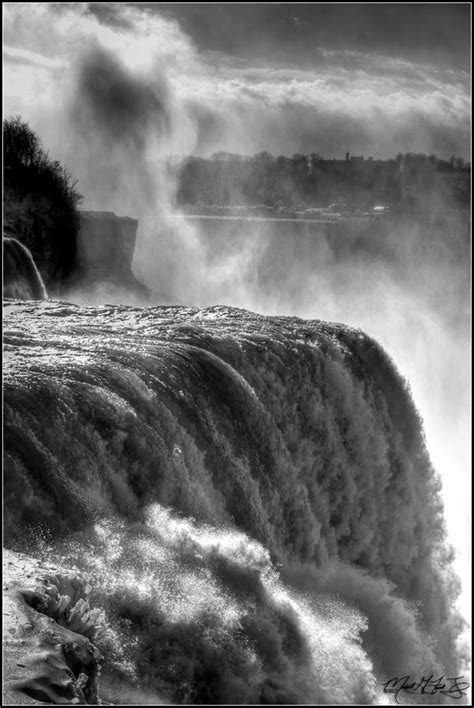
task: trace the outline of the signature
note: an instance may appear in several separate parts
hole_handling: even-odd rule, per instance
[[[428,695],[434,695],[438,693],[448,696],[455,699],[459,699],[466,695],[465,691],[469,688],[470,684],[462,680],[465,676],[451,677],[445,677],[443,674],[440,678],[435,678],[432,673],[428,678],[423,677],[419,680],[412,681],[409,675],[392,678],[384,684],[384,693],[389,693],[394,694],[395,702],[399,704],[399,696],[401,692],[412,694],[417,693]]]

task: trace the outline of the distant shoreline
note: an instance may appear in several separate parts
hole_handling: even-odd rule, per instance
[[[182,216],[187,219],[210,220],[220,220],[243,221],[250,222],[250,221],[273,222],[294,222],[317,223],[328,223],[330,224],[337,223],[343,219],[312,219],[301,217],[267,217],[255,216],[233,215],[199,214],[193,214],[178,212],[172,216]],[[353,220],[362,221],[369,221],[371,217],[360,217]]]
[[[392,212],[388,214],[372,215],[340,215],[329,218],[309,218],[305,216],[281,216],[277,217],[246,215],[214,214],[199,214],[176,211],[170,215],[175,218],[185,218],[186,220],[211,221],[263,222],[274,222],[316,224],[352,224],[367,225],[377,223],[382,223],[393,222],[394,218],[405,218],[409,215]],[[448,220],[459,218],[459,213],[452,214],[444,213],[445,214],[425,215],[423,218],[428,221],[433,218]],[[411,215],[418,219],[420,219],[420,215]]]

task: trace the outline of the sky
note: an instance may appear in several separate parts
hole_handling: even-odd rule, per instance
[[[169,152],[206,155],[221,150],[250,154],[266,150],[275,155],[316,152],[329,157],[343,157],[346,152],[385,159],[401,152],[423,152],[449,158],[452,154],[470,159],[470,5],[466,3],[389,4],[197,3],[88,3],[4,3],[4,114],[21,114],[62,157],[67,151],[71,107],[80,101],[81,69],[100,48],[104,63],[114,59],[132,78],[165,95],[173,118],[173,135],[166,135]]]

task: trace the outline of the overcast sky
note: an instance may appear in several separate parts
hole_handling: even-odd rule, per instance
[[[127,91],[120,93],[120,102],[137,102],[135,111],[121,113],[120,131],[127,131],[128,120],[148,131],[155,118],[162,135],[161,152],[208,154],[220,150],[249,153],[265,150],[279,154],[318,152],[326,156],[343,156],[346,152],[384,158],[406,151],[433,153],[446,157],[453,154],[468,158],[470,147],[470,4],[246,4],[112,4],[53,4],[8,3],[4,5],[4,113],[23,115],[40,134],[49,147],[67,157],[72,129],[86,131],[90,127],[77,122],[80,106],[91,98],[80,93],[93,85],[94,100],[110,99],[115,83],[126,79]],[[113,121],[116,111],[101,113],[101,117]],[[142,108],[146,114],[142,121],[136,119]]]
[[[271,64],[296,65],[307,68],[318,69],[319,53],[322,48],[357,51],[365,54],[376,52],[398,58],[445,63],[449,66],[467,69],[469,60],[469,13],[467,4],[338,4],[312,3],[308,4],[238,3],[183,4],[161,3],[159,7],[151,5],[142,6],[176,19],[201,51],[219,51],[251,61],[258,59]],[[101,10],[98,5],[95,10],[99,14]]]

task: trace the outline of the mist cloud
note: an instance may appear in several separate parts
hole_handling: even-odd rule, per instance
[[[5,16],[6,61],[5,70],[6,85],[5,104],[7,113],[22,113],[41,133],[44,128],[55,149],[54,131],[50,128],[51,117],[69,89],[91,102],[95,113],[110,109],[111,131],[120,136],[120,121],[133,118],[124,114],[125,103],[130,104],[137,126],[154,114],[159,127],[166,129],[163,90],[166,84],[180,105],[179,116],[187,118],[185,129],[170,142],[169,151],[206,154],[220,150],[249,153],[264,150],[279,154],[291,154],[296,151],[317,151],[328,156],[364,152],[384,159],[401,151],[435,152],[448,158],[452,153],[467,157],[469,147],[470,100],[468,72],[452,64],[432,63],[370,51],[319,45],[311,52],[312,66],[284,64],[270,58],[267,62],[232,56],[222,51],[199,50],[171,16],[134,7],[41,5],[28,16],[23,7],[10,5]],[[41,73],[42,95],[31,101],[32,71]],[[205,128],[205,121],[217,127],[216,131]],[[63,66],[62,81],[57,71]],[[76,85],[71,87],[71,72]]]
[[[167,130],[170,119],[166,106],[167,98],[164,82],[151,84],[139,78],[132,77],[125,67],[110,53],[96,47],[85,59],[78,72],[77,96],[82,106],[86,107],[96,127],[108,135],[111,141],[131,140],[136,148],[143,150],[150,127],[161,133]]]

